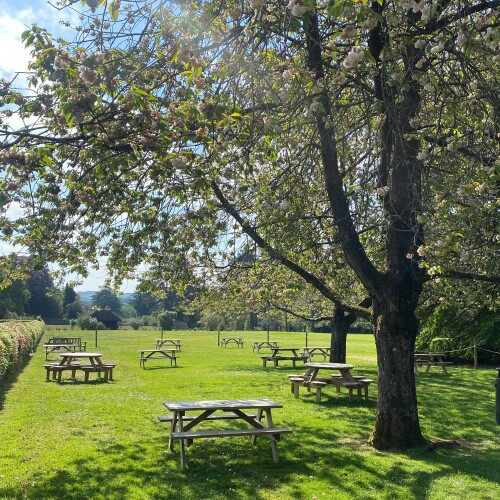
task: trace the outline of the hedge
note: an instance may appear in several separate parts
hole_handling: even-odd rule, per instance
[[[0,322],[0,381],[4,377],[7,371],[20,366],[26,359],[30,353],[34,351],[38,342],[44,331],[46,325],[41,321],[11,321]]]

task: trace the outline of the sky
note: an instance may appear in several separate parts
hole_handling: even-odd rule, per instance
[[[23,45],[21,37],[22,32],[34,24],[44,28],[53,34],[57,34],[64,38],[72,39],[71,31],[59,24],[61,20],[70,18],[73,14],[67,9],[60,11],[51,6],[47,0],[0,0],[0,78],[11,79],[17,71],[22,71],[26,69],[29,59],[29,53]],[[107,274],[102,269],[98,271],[89,268],[90,276],[79,285],[74,288],[78,291],[98,290],[104,283]],[[0,239],[0,255],[9,254],[19,249],[13,247]],[[120,288],[124,292],[131,292],[135,290],[136,281],[128,281]],[[18,206],[14,206],[9,209],[8,215],[13,218],[21,214]],[[75,275],[67,278],[73,280],[79,279]],[[52,4],[56,6],[57,0],[53,0]]]

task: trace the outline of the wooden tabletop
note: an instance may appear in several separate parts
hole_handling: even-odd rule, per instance
[[[102,355],[101,353],[91,352],[66,352],[64,353],[60,353],[61,358],[62,357],[101,357]]]
[[[179,350],[178,349],[168,348],[159,348],[155,349],[141,349],[137,351],[142,353],[146,352],[179,352]]]
[[[333,370],[340,370],[349,369],[349,370],[354,368],[354,365],[340,363],[320,362],[308,362],[303,366],[310,368],[326,369]]]
[[[209,410],[226,410],[230,411],[234,409],[255,408],[282,408],[281,404],[268,399],[239,399],[235,400],[208,400],[194,401],[164,402],[164,405],[171,411]]]

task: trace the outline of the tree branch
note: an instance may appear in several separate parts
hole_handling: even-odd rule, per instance
[[[331,289],[323,281],[306,270],[297,264],[289,260],[260,236],[257,231],[244,220],[236,209],[234,205],[229,202],[215,181],[212,181],[211,186],[214,193],[225,211],[239,223],[244,233],[248,235],[259,247],[267,252],[272,258],[277,260],[286,267],[304,279],[308,283],[314,287],[326,298],[335,304],[335,306],[342,307],[348,311],[352,307],[344,305]]]
[[[442,277],[451,278],[462,279],[466,279],[491,283],[496,284],[500,284],[500,276],[496,275],[486,275],[477,273],[456,271],[454,270],[446,270],[441,273],[437,275],[433,276],[433,279]]]

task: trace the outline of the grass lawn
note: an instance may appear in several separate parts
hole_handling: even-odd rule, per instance
[[[457,448],[401,453],[380,453],[365,444],[374,423],[377,383],[370,384],[370,401],[355,397],[350,403],[345,390],[339,395],[331,385],[323,391],[321,404],[315,403],[315,395],[302,389],[299,400],[292,396],[286,374],[303,372],[302,367],[294,371],[285,361],[278,369],[262,367],[261,358],[251,350],[253,341],[265,340],[266,332],[238,332],[245,339],[245,347],[217,348],[217,332],[172,332],[164,335],[183,340],[177,368],[162,360],[147,361],[146,369],[139,368],[138,348],[153,348],[159,331],[100,331],[96,348],[94,332],[73,332],[66,335],[81,335],[87,342],[87,350],[101,352],[103,361],[116,363],[113,382],[98,382],[94,373],[86,384],[80,371],[75,383],[65,371],[62,384],[45,381],[43,341],[62,332],[48,331],[24,371],[0,384],[0,499],[177,499],[181,500],[222,499],[496,499],[500,498],[500,426],[495,425],[494,369],[474,371],[468,368],[451,367],[446,377],[439,368],[432,368],[429,374],[417,376],[421,425],[427,437],[461,442]],[[293,428],[293,434],[284,434],[279,444],[280,462],[274,464],[268,440],[261,437],[253,447],[245,437],[198,440],[187,451],[188,468],[181,472],[178,442],[173,453],[167,449],[168,427],[156,417],[167,414],[162,401],[237,398],[270,398],[282,403],[284,408],[273,411],[274,425]],[[377,380],[374,337],[366,335],[348,335],[348,362],[356,366],[356,372]],[[304,347],[304,333],[272,333],[270,338],[292,347]],[[309,334],[309,345],[328,345],[330,336],[324,334]]]

